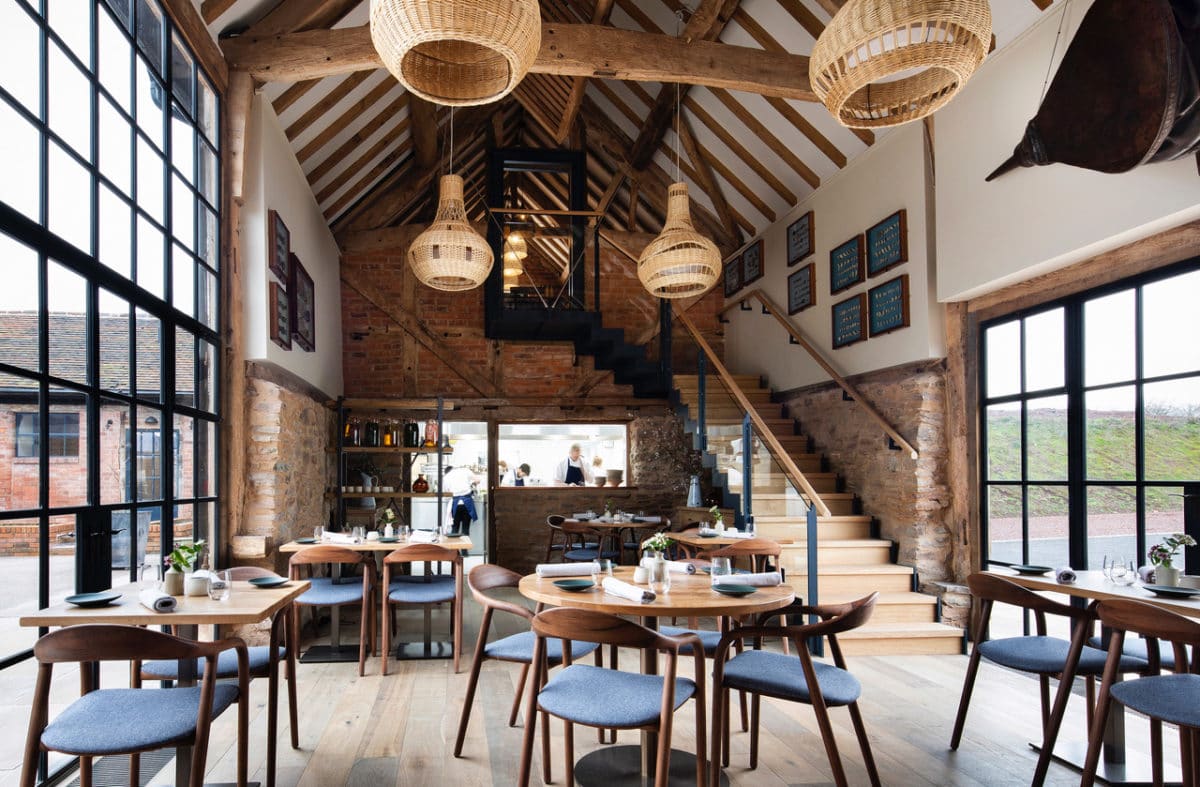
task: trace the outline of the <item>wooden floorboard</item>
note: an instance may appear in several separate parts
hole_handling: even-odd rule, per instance
[[[391,662],[388,677],[380,676],[379,656],[369,659],[366,678],[357,677],[357,664],[300,664],[300,750],[290,749],[285,694],[281,689],[278,783],[282,787],[394,785],[398,787],[468,787],[516,783],[523,729],[507,727],[508,710],[519,675],[519,666],[485,661],[462,759],[453,758],[453,747],[480,615],[477,605],[469,601],[465,607],[463,673],[454,674],[451,660]],[[962,785],[966,787],[997,787],[1028,784],[1037,760],[1028,742],[1039,738],[1040,724],[1035,679],[983,664],[959,752],[949,752],[948,744],[967,661],[965,656],[863,656],[850,659],[850,667],[863,685],[862,709],[884,785],[911,787],[919,785]],[[833,780],[812,710],[807,706],[764,699],[758,770],[748,770],[749,735],[734,730],[728,775],[733,787],[827,784]],[[232,781],[235,774],[234,712],[216,722],[209,757],[208,781]],[[251,686],[251,778],[265,780],[266,684],[257,680]],[[866,784],[866,774],[847,712],[839,707],[830,712],[850,784]],[[688,703],[675,717],[674,748],[694,752],[694,703]],[[1085,739],[1083,699],[1076,695],[1069,706],[1062,739]],[[564,784],[562,725],[552,722],[553,783]],[[1128,718],[1127,735],[1131,750],[1148,751],[1148,726],[1144,719]],[[576,728],[576,757],[601,748],[592,730]],[[1046,784],[1075,785],[1078,773],[1055,763]],[[520,631],[522,622],[498,616],[494,637]],[[1164,732],[1168,762],[1178,762],[1178,739],[1172,729]],[[535,747],[533,784],[542,785],[539,748]],[[622,656],[623,668],[635,669],[635,655],[631,651]],[[446,617],[435,614],[434,632],[445,631]],[[619,743],[636,743],[636,733],[625,732]],[[348,639],[358,628],[352,623],[342,628]]]

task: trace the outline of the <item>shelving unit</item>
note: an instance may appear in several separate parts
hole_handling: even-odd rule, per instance
[[[437,474],[429,483],[436,484],[443,474],[444,458],[453,451],[446,442],[444,426],[444,412],[454,409],[454,404],[440,399],[359,399],[343,397],[329,404],[338,412],[337,474],[334,487],[326,492],[326,498],[335,500],[335,520],[339,527],[346,528],[348,516],[374,514],[380,507],[395,506],[407,522],[412,522],[411,501],[415,499],[435,499],[441,511],[444,494],[439,484],[434,492],[409,492],[414,479],[413,468],[420,456],[437,455]],[[426,415],[435,414],[440,446],[347,445],[347,426],[351,418],[368,419],[372,416],[398,418]],[[375,488],[370,492],[343,492],[344,486],[357,486],[360,479],[351,477],[351,458],[358,455],[400,458],[398,478],[393,479],[387,476],[380,478],[380,486],[393,486],[393,491],[384,493]],[[346,505],[347,501],[368,498],[388,501],[371,509]]]

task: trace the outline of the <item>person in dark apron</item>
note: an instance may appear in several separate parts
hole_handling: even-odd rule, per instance
[[[578,443],[570,446],[568,457],[560,462],[556,470],[556,480],[560,483],[576,486],[584,486],[590,482],[590,471],[581,456],[581,447]]]
[[[526,486],[526,478],[530,475],[531,471],[530,465],[526,463],[520,464],[515,472],[514,486]]]

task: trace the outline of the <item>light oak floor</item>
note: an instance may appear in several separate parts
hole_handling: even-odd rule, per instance
[[[518,775],[522,729],[506,727],[508,709],[519,674],[518,666],[485,661],[463,758],[453,758],[453,746],[480,615],[478,605],[467,602],[463,672],[455,675],[450,660],[391,662],[389,676],[381,677],[378,656],[369,661],[366,677],[358,678],[356,664],[312,664],[299,667],[300,750],[288,746],[286,703],[282,690],[278,784],[283,786],[382,785],[455,787],[514,784]],[[951,753],[947,747],[967,661],[965,656],[852,657],[849,667],[863,684],[862,709],[884,785],[1028,785],[1037,758],[1027,743],[1040,737],[1036,680],[983,663],[961,748]],[[828,784],[832,778],[811,707],[764,699],[760,760],[757,771],[748,770],[748,734],[733,733],[731,765],[726,771],[732,785]],[[218,721],[210,746],[209,781],[231,781],[235,774],[233,713]],[[265,778],[266,684],[256,680],[252,690],[250,771],[253,779]],[[851,784],[867,783],[848,713],[839,707],[831,713]],[[694,751],[694,707],[690,702],[676,716],[673,743],[676,749]],[[1083,701],[1077,690],[1064,725],[1063,740],[1085,740]],[[1143,718],[1130,718],[1126,726],[1130,749],[1148,752],[1148,726]],[[553,781],[563,784],[562,726],[554,721],[552,747]],[[576,757],[601,747],[591,729],[576,728]],[[1072,785],[1080,781],[1077,772],[1056,763],[1047,784]],[[420,613],[410,613],[399,624],[412,640],[419,638]],[[1177,738],[1169,728],[1165,733],[1168,762],[1178,762]],[[518,631],[520,622],[497,616],[497,636]],[[446,630],[446,615],[435,616],[435,635]],[[637,655],[627,652],[621,666],[634,669]],[[637,743],[636,732],[623,732],[619,743]],[[533,784],[540,784],[540,757],[535,755]],[[357,628],[352,621],[342,630],[352,637]],[[168,769],[154,783],[169,782]]]

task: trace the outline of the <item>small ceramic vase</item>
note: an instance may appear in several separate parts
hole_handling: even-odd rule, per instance
[[[1174,567],[1160,565],[1155,568],[1155,578],[1156,584],[1166,586],[1178,586],[1179,582],[1180,570]]]
[[[171,567],[164,573],[162,587],[164,593],[173,596],[180,596],[184,595],[184,574],[173,567]]]

